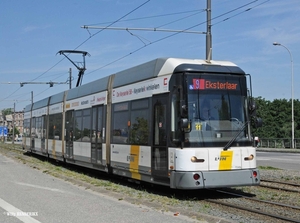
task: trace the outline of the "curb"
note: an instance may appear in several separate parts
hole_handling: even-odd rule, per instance
[[[294,149],[278,148],[269,148],[259,147],[255,149],[257,150],[255,151],[270,152],[275,152],[290,153],[300,153],[300,149]]]

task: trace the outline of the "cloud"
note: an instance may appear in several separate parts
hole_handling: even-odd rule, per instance
[[[43,30],[48,28],[52,26],[50,25],[38,26],[30,25],[25,27],[24,26],[23,30],[25,33],[30,32],[37,30]]]
[[[23,31],[26,32],[30,32],[35,30],[39,28],[35,26],[28,26],[24,28]]]
[[[275,41],[282,42],[288,45],[298,43],[300,42],[299,38],[300,30],[299,26],[292,24],[299,24],[300,22],[299,14],[300,10],[300,5],[298,0],[294,1],[283,1],[269,2],[260,6],[254,9],[250,15],[249,20],[254,24],[252,29],[245,31],[239,35],[250,38],[254,41],[260,41],[264,43],[271,43]]]

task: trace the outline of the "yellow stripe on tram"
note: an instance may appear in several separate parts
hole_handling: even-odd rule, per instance
[[[52,143],[52,155],[56,160],[56,155],[55,146],[56,148],[55,144],[55,140],[53,140]]]
[[[219,165],[219,170],[231,170],[232,166],[232,163],[233,151],[221,151]]]
[[[141,180],[141,175],[140,175],[138,170],[139,168],[139,160],[140,146],[135,145],[131,145],[130,154],[130,170],[133,179]]]

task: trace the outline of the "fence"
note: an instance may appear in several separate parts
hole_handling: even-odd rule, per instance
[[[292,148],[292,140],[287,138],[275,138],[271,139],[260,139],[259,146],[259,147],[274,148]],[[298,149],[300,149],[300,139],[294,139],[294,147]]]

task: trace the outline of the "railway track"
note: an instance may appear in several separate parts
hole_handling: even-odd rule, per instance
[[[291,192],[300,193],[300,185],[295,183],[288,182],[284,182],[269,180],[261,180],[261,184],[258,186],[263,187],[273,189],[281,190]]]
[[[256,199],[259,197],[257,191],[268,194],[269,192],[273,193],[290,194],[291,197],[298,197],[298,192],[292,191],[299,189],[299,185],[295,184],[280,182],[262,180],[262,184],[270,185],[275,187],[275,183],[279,184],[274,189],[266,190],[267,187],[250,187],[255,191],[247,192],[243,192],[238,188],[222,190],[210,190],[214,193],[208,193],[204,191],[197,191],[197,195],[195,197],[195,192],[191,191],[182,192],[178,193],[173,191],[167,190],[166,191],[162,188],[148,188],[143,185],[142,190],[145,190],[153,194],[159,194],[163,197],[169,197],[176,198],[176,202],[184,201],[188,201],[191,207],[207,206],[200,202],[205,201],[209,203],[218,205],[217,211],[221,216],[226,217],[230,216],[245,220],[237,220],[237,222],[261,222],[265,223],[288,222],[300,222],[300,207],[298,207],[299,203],[288,203],[275,202],[270,199],[263,201],[260,199]],[[215,206],[211,205],[212,209],[210,212],[211,216],[215,214]],[[18,153],[23,155],[24,151],[17,148],[18,154],[13,156],[19,157]],[[20,159],[25,161],[31,156],[20,156]],[[135,193],[140,193],[138,188],[131,186],[135,191]],[[293,187],[292,190],[281,190],[285,187]],[[94,176],[90,171],[86,174]],[[125,180],[122,184],[127,185]],[[8,150],[7,153],[13,153]],[[176,210],[182,210],[177,207]],[[81,170],[78,172],[85,172]],[[247,221],[246,219],[253,219]],[[71,168],[74,172],[74,168]]]
[[[271,201],[262,200],[245,195],[240,193],[232,192],[225,190],[216,190],[217,193],[228,195],[232,198],[218,199],[205,199],[209,202],[220,205],[248,212],[251,214],[254,213],[266,217],[266,222],[291,222],[300,223],[300,206],[288,205],[288,204]],[[237,199],[231,199],[235,197]]]

